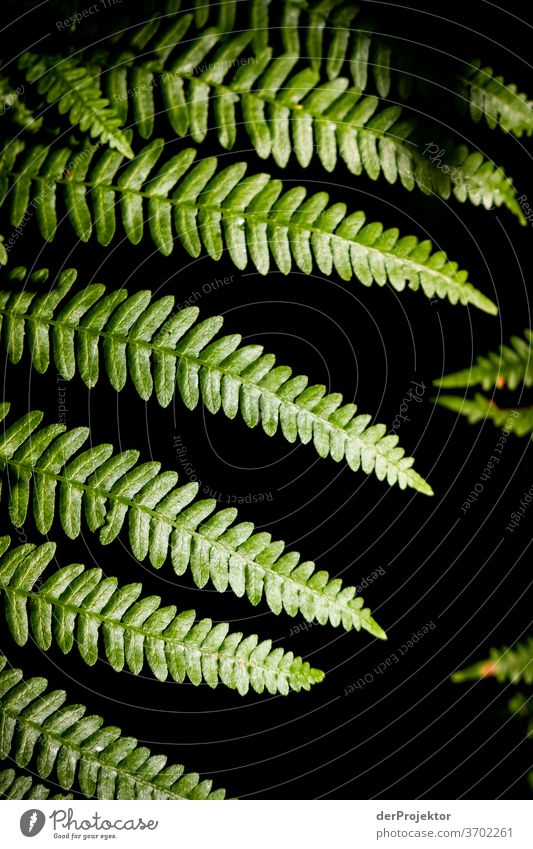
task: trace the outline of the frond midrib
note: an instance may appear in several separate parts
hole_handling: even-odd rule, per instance
[[[211,546],[222,550],[231,557],[238,557],[244,560],[254,569],[259,569],[265,574],[271,574],[279,577],[295,586],[297,590],[310,593],[321,600],[327,599],[328,605],[332,603],[339,609],[353,618],[358,618],[362,623],[369,619],[373,621],[369,613],[364,614],[364,607],[354,609],[339,602],[337,598],[331,598],[319,590],[300,583],[290,576],[279,576],[278,573],[245,554],[234,549],[217,539],[212,539],[202,534],[196,529],[192,529],[186,525],[138,502],[120,495],[116,495],[98,487],[93,487],[66,476],[57,474],[30,464],[12,460],[3,460],[0,456],[0,462],[5,465],[22,469],[54,479],[59,483],[68,485],[126,506],[140,510],[158,521],[163,521],[193,537],[197,537]]]
[[[518,105],[517,111],[523,111],[524,118],[527,115],[533,126],[533,110],[528,99],[524,100],[519,91],[511,92],[509,88],[509,84],[498,80],[493,76],[485,73],[485,85],[474,78],[469,77],[467,72],[456,74],[456,78],[464,85],[481,93],[487,99],[496,100],[500,105],[497,111],[500,115],[511,112]],[[489,91],[486,84],[492,81],[497,82],[503,91],[513,96],[514,100],[513,104],[508,103],[504,97],[499,96],[498,92]],[[484,108],[483,114],[488,114],[496,120],[499,125],[501,123],[496,114],[489,114]],[[479,73],[484,69],[476,68],[476,72]]]
[[[223,94],[228,93],[239,95],[246,95],[261,101],[288,109],[289,111],[307,115],[315,121],[322,121],[334,124],[336,126],[345,126],[377,138],[385,137],[392,140],[397,145],[402,148],[408,148],[418,157],[419,161],[425,161],[421,154],[415,149],[416,145],[408,140],[382,130],[362,124],[353,123],[335,117],[331,117],[325,112],[317,112],[306,107],[301,102],[293,103],[284,101],[275,95],[271,95],[263,89],[252,90],[241,89],[236,85],[221,83],[208,78],[201,78],[191,72],[177,71],[172,74],[177,78],[184,79],[190,82],[197,81],[204,83],[211,88],[219,91]],[[172,72],[166,71],[157,71],[162,76]],[[377,97],[374,95],[366,95],[363,92],[362,97]],[[285,89],[281,87],[279,91],[282,95]],[[118,68],[122,67],[119,63]]]
[[[218,659],[225,658],[244,668],[264,671],[265,666],[225,652],[215,651],[209,651],[199,645],[172,637],[165,636],[165,632],[154,633],[140,626],[134,626],[121,620],[83,607],[62,601],[54,596],[50,597],[41,592],[25,591],[18,587],[0,582],[0,589],[7,594],[11,593],[27,599],[43,600],[54,607],[79,615],[87,616],[103,624],[112,624],[120,627],[125,631],[137,634],[146,638],[161,640],[170,645],[182,647],[186,653],[191,651],[200,652],[202,656]],[[288,681],[295,675],[290,669],[286,671],[282,669],[277,668],[273,670],[276,675],[283,675]],[[305,675],[297,672],[297,677],[307,680]]]
[[[262,387],[258,383],[244,377],[239,373],[210,362],[200,354],[187,356],[187,352],[176,353],[175,349],[156,345],[144,340],[132,339],[126,335],[104,331],[97,331],[77,325],[44,319],[39,315],[35,316],[27,313],[18,313],[14,310],[0,308],[0,315],[12,315],[38,323],[63,328],[67,326],[78,332],[83,332],[91,336],[107,338],[157,353],[172,355],[178,360],[182,359],[216,371],[237,380],[243,385],[260,391],[264,395],[276,400],[280,400],[279,396],[272,390]],[[363,446],[368,447],[368,443],[358,435],[349,435],[342,426],[336,425],[327,419],[311,410],[303,410],[322,426],[337,433],[342,435],[345,441],[352,442],[359,447]],[[380,443],[373,443],[377,453],[384,458],[389,465],[393,466],[400,472],[409,476],[410,469],[403,469],[401,465],[401,457],[399,462],[391,461],[387,454],[378,449]],[[281,399],[281,403],[297,413],[302,412],[302,408],[294,401]]]
[[[385,138],[394,144],[397,149],[408,152],[418,165],[429,165],[428,160],[418,151],[418,145],[407,138],[402,138],[387,130],[382,130],[362,124],[353,123],[345,120],[330,116],[325,112],[317,112],[307,108],[301,103],[288,103],[282,100],[275,95],[270,95],[263,90],[243,90],[235,86],[219,83],[208,78],[202,79],[189,72],[178,71],[174,74],[178,78],[185,79],[189,82],[199,80],[211,88],[220,92],[220,96],[226,93],[249,96],[262,102],[288,109],[290,112],[309,116],[313,121],[333,124],[336,128],[343,126],[354,130],[359,134],[363,134],[378,139]],[[476,173],[468,175],[468,181],[472,191],[481,190],[487,185],[486,180]],[[434,195],[433,188],[418,180],[419,184]],[[171,72],[165,71],[159,71],[160,76]],[[402,113],[395,122],[404,118],[402,108]],[[512,190],[512,185],[507,178],[509,188]],[[366,97],[377,97],[374,95],[362,95]],[[455,166],[460,169],[462,164]],[[280,93],[284,91],[282,86]],[[411,120],[417,120],[411,116]]]
[[[80,104],[88,110],[94,124],[98,124],[102,131],[113,135],[121,132],[119,128],[110,126],[106,120],[106,109],[95,109],[92,107],[91,100],[83,96],[84,86],[73,86],[71,82],[64,75],[65,68],[61,68],[63,62],[59,62],[52,67],[47,69],[40,77],[36,78],[35,82],[45,77],[50,73],[60,78],[62,84],[65,88],[65,92],[75,97]],[[89,77],[91,81],[97,83],[98,75]],[[61,97],[57,99],[60,103]]]
[[[86,181],[60,178],[54,181],[59,185],[81,185],[87,188],[95,188],[102,187],[110,191],[118,192],[122,195],[132,195],[141,197],[147,200],[158,200],[169,203],[175,206],[199,211],[203,210],[237,218],[260,220],[269,225],[278,226],[327,237],[336,240],[342,244],[356,245],[369,253],[375,254],[400,264],[409,266],[418,274],[428,274],[442,281],[447,287],[464,294],[461,283],[440,271],[422,263],[418,263],[408,257],[401,257],[389,251],[384,251],[362,243],[313,226],[296,223],[291,220],[288,224],[279,224],[267,214],[262,217],[260,212],[254,213],[243,211],[235,211],[230,207],[192,202],[162,195],[151,194],[137,189],[126,189],[116,184],[112,184],[99,181]],[[21,177],[21,172],[5,171],[4,175],[16,178]],[[42,178],[38,176],[31,176],[30,180],[34,181]],[[466,302],[471,302],[467,295]]]
[[[137,774],[120,768],[120,764],[116,765],[104,763],[93,753],[79,745],[65,739],[61,734],[55,733],[37,722],[28,719],[21,713],[0,704],[0,712],[19,723],[39,732],[39,735],[59,744],[60,748],[64,747],[79,754],[81,760],[88,760],[102,768],[108,771],[113,771],[115,775],[130,779],[136,784],[143,785],[155,791],[167,794],[173,799],[183,801],[189,798],[164,787],[159,787],[151,781],[137,776]]]

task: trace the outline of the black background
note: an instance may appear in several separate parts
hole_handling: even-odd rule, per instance
[[[432,305],[421,293],[401,292],[316,275],[238,272],[226,256],[217,264],[204,255],[192,261],[178,243],[169,259],[158,254],[148,240],[134,248],[119,233],[109,248],[78,244],[68,224],[44,247],[33,221],[26,227],[9,264],[79,268],[81,284],[98,281],[135,291],[144,288],[185,301],[196,291],[202,316],[225,315],[225,332],[240,332],[316,382],[321,381],[390,426],[414,380],[426,386],[423,403],[412,403],[398,436],[436,492],[434,499],[394,488],[317,456],[311,447],[295,446],[202,410],[188,412],[179,400],[166,410],[141,401],[130,387],[118,395],[105,382],[89,392],[76,380],[66,385],[67,425],[91,424],[93,442],[110,441],[181,471],[173,440],[179,435],[201,483],[217,493],[223,507],[229,498],[269,493],[272,499],[242,506],[240,515],[355,585],[379,567],[385,572],[363,594],[388,635],[388,643],[318,625],[294,633],[302,618],[275,617],[262,602],[256,609],[228,593],[196,589],[189,574],[178,580],[168,565],[157,572],[134,560],[120,541],[105,549],[88,533],[72,544],[55,527],[49,537],[59,540],[58,561],[96,564],[125,581],[143,580],[145,594],[158,593],[165,601],[275,640],[326,671],[326,681],[309,692],[274,698],[155,681],[149,672],[139,677],[114,673],[104,659],[90,670],[74,651],[65,657],[56,648],[44,655],[31,644],[17,650],[4,624],[0,625],[1,643],[11,662],[39,675],[152,748],[210,777],[233,796],[259,798],[522,798],[530,793],[524,777],[532,762],[523,724],[505,711],[511,690],[488,680],[471,686],[450,684],[452,671],[486,655],[490,646],[517,641],[530,628],[530,515],[510,534],[504,528],[533,479],[529,441],[511,438],[482,494],[466,515],[460,509],[493,454],[501,433],[489,424],[475,427],[430,403],[432,378],[469,364],[474,352],[483,353],[531,323],[529,289],[532,225],[521,227],[508,211],[488,211],[350,175],[342,164],[329,176],[318,165],[304,171],[292,160],[284,171],[257,159],[241,130],[235,150],[222,156],[227,163],[247,157],[250,172],[260,169],[316,190],[326,188],[332,197],[406,233],[430,238],[470,273],[472,282],[500,305],[498,318],[444,302]],[[521,4],[470,3],[455,7],[436,3],[417,9],[368,2],[384,33],[422,44],[437,80],[445,56],[479,58],[526,91],[533,91],[530,57],[531,28]],[[474,124],[449,109],[438,86],[417,108],[461,134],[467,143],[504,164],[521,194],[531,192],[530,143]],[[47,411],[47,421],[58,420],[58,385],[55,373],[37,376],[25,361],[4,369],[4,393],[21,415],[30,405]],[[56,13],[45,3],[5,32],[2,54],[7,58],[55,29]],[[437,626],[380,676],[375,668],[429,622]],[[42,40],[42,49],[65,49],[57,33]],[[174,140],[162,121],[170,155],[188,143]],[[366,676],[373,680],[345,696],[345,689]],[[30,521],[19,535],[37,540]],[[2,211],[2,232],[8,237],[11,225]],[[221,153],[215,142],[201,152]],[[215,283],[233,274],[229,286]],[[105,26],[112,31],[111,9]]]

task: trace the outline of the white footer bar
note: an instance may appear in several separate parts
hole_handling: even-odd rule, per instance
[[[409,847],[413,849],[445,849],[452,846],[533,849],[533,801],[352,801],[238,801],[193,803],[132,801],[30,801],[8,801],[1,809],[0,846],[5,847],[36,847],[86,845],[164,849],[188,845],[194,849],[212,846],[218,849],[276,849],[300,847],[307,849],[331,849],[335,846],[345,849],[366,849],[370,847]]]

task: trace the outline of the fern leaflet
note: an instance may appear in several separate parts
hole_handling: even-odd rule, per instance
[[[500,649],[492,648],[487,659],[474,664],[453,674],[451,679],[455,682],[461,682],[489,677],[494,677],[501,683],[509,681],[514,684],[521,683],[528,685],[533,684],[533,637],[529,637],[527,640],[511,648],[507,647]]]
[[[250,18],[251,28],[254,32],[254,45],[257,51],[263,50],[268,46],[271,32],[278,28],[284,49],[288,54],[299,56],[303,53],[315,71],[324,71],[329,80],[336,79],[346,64],[349,68],[355,86],[361,90],[367,89],[371,74],[379,96],[385,98],[389,94],[393,78],[391,71],[391,42],[374,34],[374,23],[371,18],[361,14],[361,6],[344,0],[283,0],[280,24],[277,3],[274,16],[269,13],[269,3],[261,0],[250,0]],[[407,96],[411,87],[409,75],[398,72],[398,82],[403,96]]]
[[[79,125],[80,130],[120,151],[126,157],[133,159],[133,152],[120,126],[120,118],[115,110],[101,94],[100,87],[100,67],[83,67],[75,57],[67,58],[24,52],[19,61],[19,68],[25,71],[27,80],[35,85],[38,93],[46,96],[47,103],[56,105],[61,114],[67,114],[72,125]]]
[[[9,800],[36,799],[67,800],[73,798],[72,794],[57,794],[50,796],[50,789],[41,784],[34,784],[32,777],[28,775],[17,775],[15,770],[9,768],[4,770],[0,771],[0,797]]]
[[[409,50],[398,45],[396,41],[375,34],[373,20],[361,15],[361,6],[341,0],[316,0],[306,3],[296,0],[284,0],[281,21],[280,32],[284,48],[290,55],[300,56],[302,51],[300,33],[305,38],[305,53],[312,67],[318,71],[324,66],[328,80],[336,80],[345,66],[349,68],[355,86],[362,91],[367,88],[371,74],[377,91],[381,98],[388,97],[394,85],[403,99],[410,97],[415,82],[424,94],[428,95],[420,78],[433,76],[430,66],[421,73],[420,66],[414,69]],[[460,72],[450,66],[448,70],[449,86],[455,94],[454,100],[462,111],[467,110],[473,121],[478,122],[484,117],[490,128],[498,127],[519,137],[533,134],[533,115],[532,102],[512,84],[506,84],[502,76],[495,76],[491,67],[483,67],[479,59],[462,65]],[[254,44],[258,51],[267,49],[270,32],[276,25],[264,0],[252,0],[250,18],[255,33]],[[276,18],[280,13],[276,7]]]
[[[170,677],[180,683],[187,679],[197,686],[204,681],[213,689],[220,682],[244,695],[252,688],[256,693],[287,694],[291,688],[297,692],[323,680],[324,673],[279,647],[272,649],[272,640],[259,641],[255,634],[245,638],[241,632],[229,633],[228,623],[213,624],[209,618],[197,621],[193,609],[177,614],[175,606],[161,607],[158,596],[140,597],[143,584],[135,583],[120,587],[116,578],[103,576],[99,568],[89,570],[78,564],[63,567],[40,582],[41,576],[55,555],[55,544],[49,543],[37,547],[30,544],[9,548],[10,537],[0,537],[0,589],[4,595],[6,621],[16,643],[21,646],[27,643],[30,631],[37,645],[46,652],[54,641],[65,655],[76,645],[85,663],[93,666],[98,658],[98,643],[101,635],[106,658],[116,672],[126,667],[135,675],[140,674],[145,663],[159,680],[163,681]]]
[[[408,191],[416,186],[425,193],[448,199],[452,193],[460,201],[468,200],[486,207],[505,205],[523,222],[523,214],[511,182],[502,169],[453,139],[441,138],[439,144],[446,152],[446,169],[424,155],[423,148],[428,139],[439,141],[439,129],[404,115],[400,106],[382,106],[376,96],[363,96],[359,87],[349,87],[348,78],[340,77],[321,84],[319,71],[310,66],[292,75],[299,56],[291,52],[274,57],[270,48],[259,55],[245,55],[254,34],[246,31],[227,40],[216,27],[204,31],[173,60],[168,70],[160,70],[166,65],[161,58],[137,64],[129,58],[119,60],[108,75],[107,92],[110,100],[119,106],[122,121],[135,124],[141,136],[146,139],[153,134],[156,114],[166,115],[177,135],[201,143],[208,133],[211,111],[220,145],[229,150],[235,145],[238,125],[244,126],[258,155],[264,159],[272,156],[280,167],[285,167],[294,153],[300,165],[306,168],[316,154],[326,171],[333,172],[340,157],[353,174],[365,173],[374,180],[381,176],[391,183],[399,181]],[[160,90],[163,107],[156,107],[155,93]],[[128,119],[128,101],[133,106],[133,116]],[[160,58],[162,49],[156,45],[153,52]],[[178,25],[172,24],[171,32],[174,39]],[[243,116],[236,115],[238,106]]]
[[[258,345],[241,346],[241,336],[236,334],[216,338],[224,320],[219,316],[197,322],[199,311],[195,306],[173,312],[175,300],[171,295],[152,302],[149,290],[130,296],[123,288],[108,294],[102,284],[91,285],[65,300],[77,276],[75,268],[61,272],[56,285],[49,293],[39,291],[49,274],[46,268],[32,273],[23,291],[0,290],[0,328],[9,359],[14,365],[22,359],[26,337],[35,369],[42,374],[49,368],[52,353],[55,366],[65,381],[74,378],[77,369],[83,382],[91,389],[98,382],[101,349],[106,372],[115,391],[122,391],[129,377],[143,401],[155,394],[160,406],[169,406],[177,389],[187,408],[194,409],[201,399],[212,414],[221,410],[231,419],[239,412],[249,427],[261,425],[266,435],[273,436],[279,428],[290,444],[298,439],[304,444],[311,442],[319,455],[339,462],[345,459],[353,470],[375,471],[378,477],[431,494],[428,484],[409,468],[413,459],[404,457],[396,435],[386,435],[385,425],[371,423],[370,415],[358,413],[356,404],[343,404],[340,392],[327,394],[325,385],[308,386],[308,377],[293,374],[288,366],[275,366],[275,357]],[[9,280],[19,283],[25,279],[26,269],[20,266],[9,273]]]
[[[97,240],[104,246],[111,242],[117,229],[117,199],[125,232],[134,245],[143,239],[145,216],[155,245],[165,255],[172,253],[175,233],[189,255],[197,257],[204,246],[212,259],[220,259],[226,246],[234,265],[244,270],[249,259],[260,273],[268,274],[272,259],[281,272],[288,275],[294,263],[304,274],[311,274],[315,265],[326,276],[335,269],[343,280],[358,279],[365,285],[390,283],[397,290],[421,288],[428,297],[446,297],[453,303],[469,303],[491,314],[498,312],[494,304],[467,281],[468,275],[442,252],[433,253],[430,240],[420,242],[414,237],[400,237],[397,229],[384,230],[380,223],[365,224],[364,212],[347,213],[346,204],[338,203],[328,206],[329,196],[322,191],[305,200],[306,190],[299,186],[283,192],[283,184],[263,173],[245,177],[246,163],[238,163],[219,170],[216,156],[194,164],[196,151],[188,148],[170,159],[152,176],[165,144],[161,139],[148,144],[115,179],[125,159],[118,152],[107,150],[87,174],[95,150],[89,148],[74,158],[71,150],[62,147],[51,153],[42,144],[29,149],[19,172],[14,168],[22,146],[11,144],[0,158],[0,201],[4,200],[13,183],[11,221],[18,227],[31,203],[35,205],[37,222],[44,238],[51,241],[58,225],[57,188],[63,189],[68,217],[79,239],[87,242],[95,224]],[[70,158],[71,166],[66,175],[62,172]],[[90,192],[92,211],[87,201]]]
[[[246,596],[256,606],[264,594],[269,607],[278,615],[283,609],[290,617],[301,613],[309,621],[315,619],[322,624],[342,625],[346,630],[363,628],[379,638],[386,637],[352,587],[343,587],[341,579],[330,579],[326,571],[317,571],[311,562],[300,563],[296,552],[284,553],[284,543],[272,541],[268,532],[255,533],[252,522],[234,523],[238,512],[231,508],[213,512],[218,504],[214,499],[195,501],[198,489],[197,482],[176,487],[178,476],[174,471],[161,472],[158,462],[138,463],[139,452],[130,450],[114,455],[112,445],[102,444],[78,453],[89,436],[89,429],[81,427],[68,431],[62,425],[54,424],[38,429],[44,415],[34,410],[4,431],[0,444],[0,462],[9,474],[9,515],[14,526],[22,526],[28,513],[30,496],[33,491],[33,514],[38,531],[47,535],[54,520],[57,494],[59,521],[70,539],[80,536],[82,511],[90,531],[99,533],[100,543],[107,544],[114,541],[128,519],[129,544],[134,556],[141,562],[148,557],[152,566],[159,569],[170,556],[175,573],[181,576],[189,567],[196,585],[203,588],[210,579],[220,593],[229,588],[239,597]],[[0,406],[0,422],[8,414],[9,404]]]
[[[533,134],[533,104],[524,93],[520,93],[515,84],[506,84],[502,76],[494,76],[491,67],[481,67],[481,61],[473,61],[457,78],[458,99],[463,108],[466,101],[471,119],[477,123],[484,117],[490,128],[498,127],[520,138],[524,133],[529,136]]]
[[[24,86],[22,85],[15,87],[11,83],[8,77],[0,76],[0,114],[5,114],[18,126],[27,132],[34,133],[38,131],[41,127],[43,122],[43,116],[37,118],[32,110],[27,106],[22,98],[24,91]]]
[[[35,768],[41,778],[46,779],[54,773],[59,784],[64,790],[70,790],[76,782],[84,796],[102,799],[159,799],[172,800],[195,799],[223,799],[224,790],[211,791],[211,780],[203,780],[195,773],[184,774],[184,768],[180,765],[165,766],[167,758],[163,756],[152,756],[149,749],[138,745],[135,738],[122,736],[119,727],[103,726],[102,717],[85,715],[87,709],[81,705],[65,705],[66,693],[60,690],[50,691],[45,678],[24,678],[21,670],[6,668],[6,657],[0,657],[0,758],[11,756],[20,767],[26,767],[35,757]]]
[[[441,406],[466,417],[470,425],[489,420],[497,427],[502,428],[519,436],[527,435],[533,432],[533,407],[501,408],[492,401],[477,393],[472,399],[459,396],[447,395],[440,395],[433,400]]]
[[[492,352],[485,356],[478,356],[475,364],[469,368],[445,376],[434,381],[434,385],[446,388],[468,387],[480,384],[485,391],[493,387],[502,388],[506,386],[512,391],[522,384],[527,387],[533,386],[533,331],[529,328],[524,331],[524,338],[516,336],[511,337],[509,345],[501,345],[499,353]]]

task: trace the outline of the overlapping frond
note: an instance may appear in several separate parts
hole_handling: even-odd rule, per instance
[[[474,364],[470,367],[435,380],[433,384],[444,388],[454,388],[481,385],[485,391],[493,387],[501,388],[506,387],[512,391],[522,384],[528,387],[533,386],[533,331],[529,328],[524,331],[524,337],[512,336],[507,345],[501,345],[499,353],[491,352],[485,356],[478,356]]]
[[[304,55],[314,69],[326,74],[329,80],[335,80],[348,69],[356,87],[365,91],[372,78],[379,96],[386,99],[394,88],[403,99],[408,98],[414,88],[427,95],[424,77],[431,77],[431,67],[413,65],[409,48],[394,40],[374,33],[375,23],[358,4],[344,0],[283,0],[281,14],[278,4],[271,6],[261,0],[252,0],[250,8],[251,28],[255,30],[254,43],[257,52],[265,50],[279,31],[285,51],[294,56]],[[462,65],[459,71],[451,64],[442,63],[445,78],[456,103],[478,123],[483,117],[490,128],[498,127],[519,137],[533,134],[533,116],[532,101],[513,84],[509,84],[489,67],[482,67],[482,62],[477,59]]]
[[[363,628],[381,639],[385,636],[353,587],[343,587],[341,579],[331,579],[326,571],[316,571],[313,562],[301,562],[297,552],[285,552],[284,542],[273,542],[270,533],[255,533],[252,522],[235,523],[237,511],[231,508],[216,511],[216,499],[195,500],[199,488],[196,482],[177,487],[178,474],[172,471],[161,472],[159,462],[138,463],[139,453],[130,449],[114,455],[112,445],[98,445],[79,453],[89,435],[88,428],[80,427],[67,431],[63,425],[54,424],[39,428],[44,414],[34,410],[4,430],[0,443],[0,463],[7,473],[9,516],[15,527],[23,525],[31,505],[38,532],[48,534],[56,514],[67,536],[74,540],[81,532],[83,515],[89,531],[98,532],[101,544],[111,543],[127,523],[130,549],[140,562],[148,558],[153,568],[160,568],[169,558],[177,576],[190,569],[194,581],[201,588],[211,581],[220,593],[230,588],[239,597],[245,596],[256,606],[264,596],[272,611],[278,614],[283,610],[292,617],[300,613],[307,619],[355,630]],[[5,419],[10,405],[0,406],[0,421]]]
[[[240,334],[218,336],[224,320],[219,315],[200,321],[197,306],[175,311],[173,295],[152,301],[151,291],[142,291],[130,296],[124,288],[108,293],[102,284],[93,284],[67,297],[77,275],[75,268],[62,271],[51,291],[42,291],[49,272],[45,268],[32,273],[21,292],[18,285],[25,279],[26,269],[18,266],[8,276],[17,288],[0,291],[0,335],[9,359],[14,365],[22,359],[27,341],[35,370],[43,374],[52,363],[63,378],[70,381],[77,373],[90,389],[98,383],[101,362],[115,391],[121,391],[129,379],[144,401],[154,395],[161,406],[167,407],[177,393],[191,411],[201,400],[212,414],[222,411],[233,420],[239,413],[250,428],[260,426],[269,437],[280,431],[289,442],[311,443],[322,458],[330,456],[337,462],[345,460],[354,471],[375,472],[379,479],[431,493],[430,487],[411,467],[414,459],[405,457],[396,435],[387,435],[385,424],[372,424],[371,415],[360,413],[354,403],[343,404],[341,393],[328,393],[324,384],[310,385],[306,375],[293,375],[290,366],[276,366],[275,357],[258,345],[243,345]]]
[[[441,251],[432,253],[432,242],[411,236],[400,237],[397,228],[384,229],[380,223],[366,223],[363,211],[349,214],[345,203],[329,204],[329,195],[323,191],[306,198],[306,189],[297,186],[285,191],[282,182],[262,173],[246,176],[247,164],[239,163],[220,169],[216,156],[195,163],[196,151],[188,148],[157,167],[165,143],[160,139],[146,145],[133,162],[125,165],[121,153],[108,150],[91,166],[95,149],[87,149],[76,157],[68,148],[57,148],[52,154],[45,146],[30,147],[20,167],[16,168],[22,145],[10,144],[0,159],[0,202],[12,195],[11,222],[18,227],[30,205],[35,206],[37,222],[45,239],[52,240],[58,224],[58,188],[64,197],[67,216],[80,240],[87,241],[95,227],[97,240],[104,246],[111,242],[116,232],[118,213],[129,241],[136,244],[142,240],[147,222],[152,239],[164,255],[171,254],[176,237],[191,256],[198,257],[203,246],[214,260],[219,260],[226,249],[237,267],[244,270],[249,260],[261,274],[266,275],[273,264],[285,275],[295,266],[308,275],[316,268],[327,276],[334,270],[346,281],[355,277],[365,285],[390,285],[400,291],[407,287],[457,303],[471,304],[493,315],[498,311],[493,303],[468,282],[468,274]],[[62,171],[69,160],[71,165],[66,175]]]
[[[47,103],[56,105],[61,114],[67,114],[71,125],[79,125],[81,131],[86,132],[100,143],[105,143],[118,150],[126,157],[133,158],[133,152],[121,128],[120,117],[111,104],[102,96],[100,86],[101,69],[96,66],[85,66],[75,57],[50,56],[43,53],[35,54],[28,51],[22,54],[19,60],[19,68],[25,72],[27,80],[35,85],[38,93],[45,96]]]
[[[476,663],[462,670],[458,671],[452,675],[452,681],[460,682],[482,678],[493,677],[500,682],[523,683],[527,685],[533,684],[533,636],[511,648],[505,647],[500,649],[492,648],[487,659]]]
[[[41,784],[36,784],[30,775],[17,774],[14,769],[9,768],[0,771],[0,797],[7,800],[39,799],[66,800],[73,798],[72,794],[55,794],[50,796],[51,789]]]
[[[5,657],[0,657],[0,758],[10,757],[22,768],[33,762],[37,774],[44,779],[53,776],[60,786],[67,791],[77,786],[85,796],[101,799],[155,799],[173,800],[196,799],[223,799],[224,790],[212,790],[212,782],[194,773],[184,774],[184,766],[177,764],[166,766],[167,757],[152,755],[147,747],[139,746],[135,738],[122,736],[119,727],[104,726],[101,716],[86,716],[86,708],[78,704],[66,704],[66,693],[60,690],[50,691],[45,678],[24,678],[21,670],[9,668]]]
[[[230,150],[236,143],[238,125],[244,127],[256,152],[263,160],[271,156],[280,167],[285,167],[294,155],[301,166],[306,167],[317,157],[328,173],[342,160],[352,174],[365,173],[374,180],[382,176],[390,183],[400,182],[409,191],[416,186],[425,193],[448,199],[452,194],[459,200],[489,207],[505,205],[522,221],[523,214],[508,176],[480,153],[470,151],[467,146],[449,138],[440,138],[438,128],[425,124],[395,105],[384,106],[377,96],[366,96],[344,76],[325,83],[312,65],[293,73],[299,54],[292,52],[274,56],[271,47],[258,55],[250,50],[255,29],[227,38],[216,28],[209,28],[187,43],[185,48],[169,62],[169,42],[153,44],[155,59],[133,61],[127,53],[108,73],[107,92],[110,101],[118,106],[123,124],[134,125],[145,140],[153,134],[157,114],[167,117],[175,133],[201,144],[212,126],[222,147]],[[171,41],[183,37],[190,20],[179,19],[171,26]],[[438,163],[424,153],[429,138],[444,151]]]
[[[23,98],[24,92],[24,85],[17,86],[13,85],[8,77],[4,76],[0,76],[0,115],[8,117],[11,121],[26,132],[35,133],[41,128],[43,121],[43,116],[37,117],[34,112],[25,102]]]
[[[503,76],[495,76],[491,67],[481,67],[481,61],[474,61],[457,76],[458,99],[463,108],[466,106],[472,119],[477,123],[484,118],[490,128],[498,127],[519,137],[525,134],[529,136],[533,133],[533,102],[513,84],[505,83]]]
[[[374,34],[374,21],[365,13],[360,5],[346,0],[283,0],[279,5],[257,0],[250,0],[250,18],[251,28],[254,32],[254,45],[258,52],[265,49],[271,42],[273,36],[279,34],[285,51],[292,56],[303,56],[315,70],[323,72],[330,81],[336,79],[345,67],[349,68],[355,86],[364,91],[372,77],[378,93],[383,99],[390,93],[392,81],[396,80],[404,96],[408,95],[411,87],[410,76],[398,69],[395,74],[391,74],[391,41]]]
[[[180,683],[187,679],[196,685],[205,682],[214,689],[220,682],[244,695],[249,691],[287,694],[291,689],[297,692],[323,680],[323,673],[281,647],[272,648],[272,640],[259,641],[256,635],[245,636],[240,632],[230,632],[228,623],[213,624],[210,619],[197,620],[194,609],[177,613],[175,606],[162,607],[158,596],[142,596],[142,583],[119,586],[116,577],[104,577],[100,568],[88,569],[79,564],[72,564],[42,577],[55,554],[55,544],[10,546],[10,537],[0,537],[0,590],[4,596],[5,618],[15,642],[23,647],[31,634],[38,646],[46,652],[54,642],[66,655],[75,644],[85,663],[93,666],[98,658],[100,644],[111,667],[117,672],[127,668],[137,676],[146,665],[161,682],[170,677]]]
[[[497,427],[503,428],[519,436],[524,436],[533,433],[533,407],[501,408],[493,401],[476,392],[474,398],[442,394],[434,399],[436,403],[443,407],[466,417],[471,425],[489,420]]]

